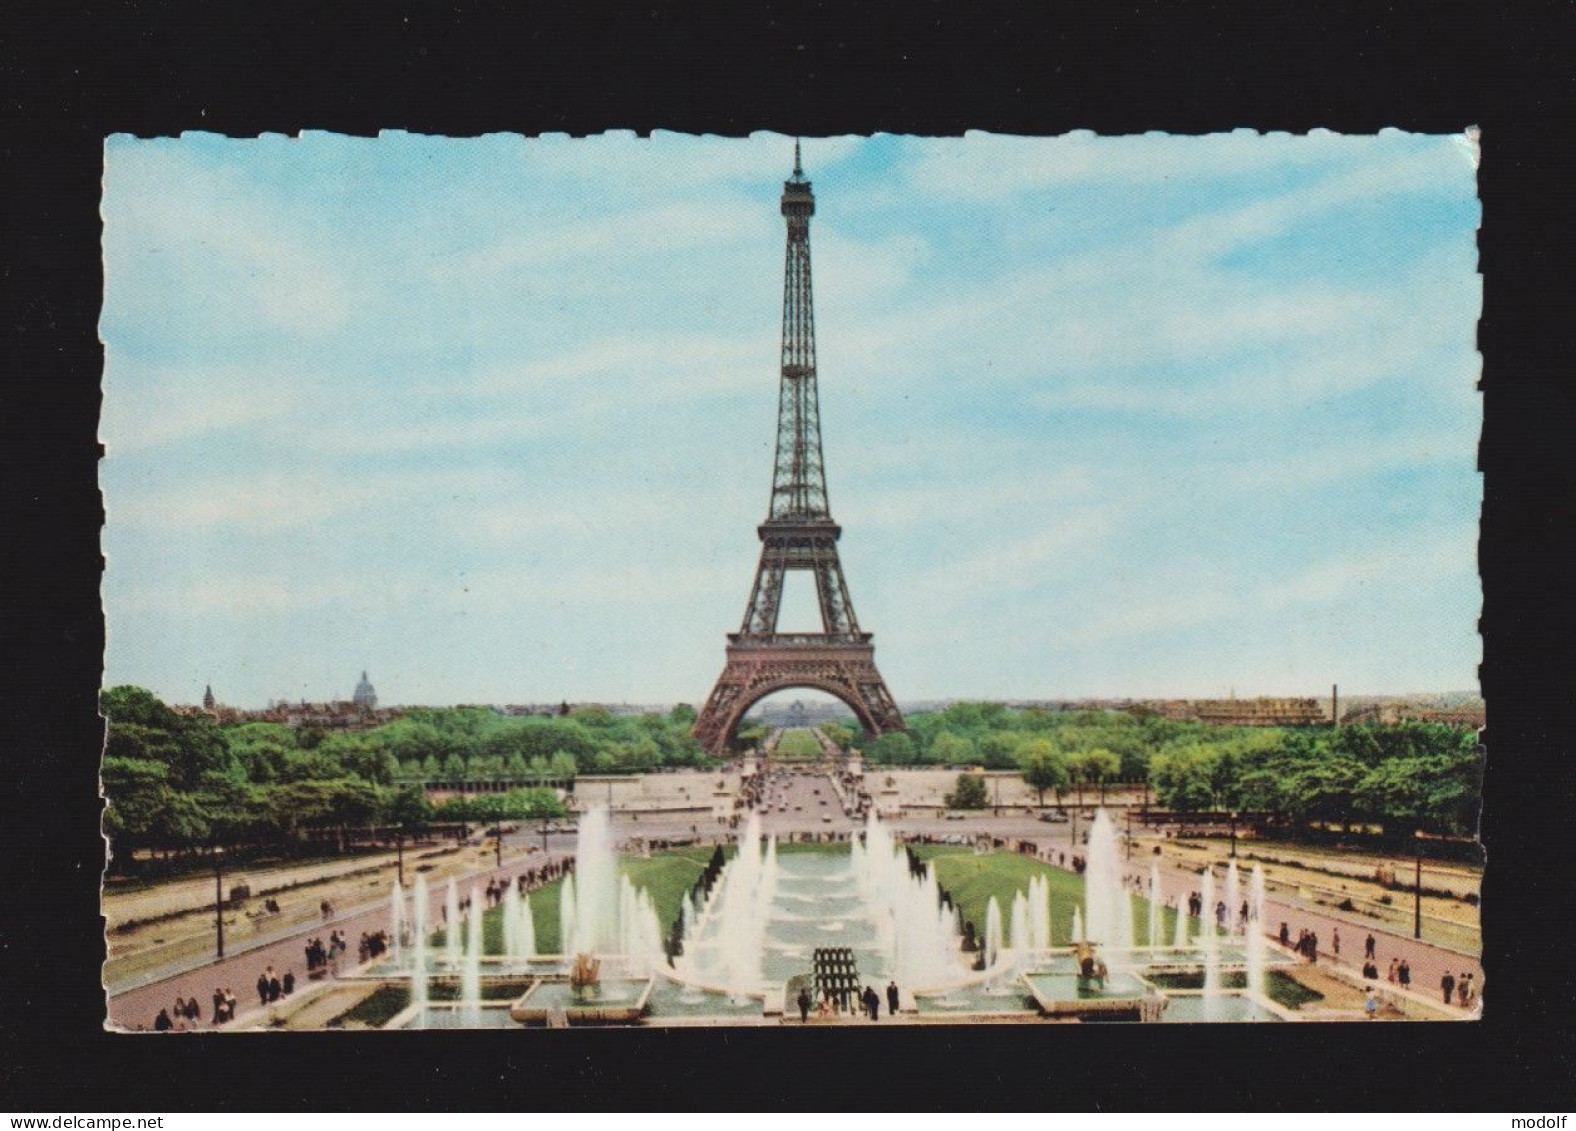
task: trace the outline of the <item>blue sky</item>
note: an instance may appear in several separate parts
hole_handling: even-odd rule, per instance
[[[768,497],[775,416],[784,230],[777,204],[792,142],[767,133],[748,138],[351,138],[109,138],[104,195],[107,678],[193,702],[207,682],[230,704],[347,695],[365,667],[388,703],[703,700],[744,609]],[[807,139],[803,158],[819,202],[812,230],[823,429],[830,495],[855,606],[897,698],[1264,694],[1441,690],[1476,687],[1478,395],[1475,152],[1464,137],[1237,134],[1202,136]],[[789,591],[783,628],[810,627],[808,592]]]

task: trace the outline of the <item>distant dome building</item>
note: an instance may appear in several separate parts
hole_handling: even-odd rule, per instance
[[[356,686],[352,698],[352,702],[361,708],[369,710],[375,708],[377,704],[377,697],[373,686],[368,679],[367,672],[363,670],[360,680]]]

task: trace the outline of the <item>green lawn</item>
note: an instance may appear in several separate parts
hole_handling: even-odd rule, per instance
[[[792,729],[784,732],[772,755],[773,758],[785,761],[797,761],[816,760],[822,756],[822,745],[813,732],[807,729]]]
[[[1083,878],[1020,854],[1001,851],[978,857],[971,848],[927,845],[914,845],[915,854],[932,862],[940,884],[950,892],[965,920],[973,922],[980,933],[984,930],[988,900],[994,895],[1000,904],[1004,929],[1010,933],[1011,903],[1016,892],[1026,892],[1032,876],[1045,875],[1049,881],[1053,946],[1071,945],[1073,909],[1082,906],[1084,890]],[[1141,939],[1148,936],[1149,901],[1134,896],[1133,900],[1135,929]],[[1176,911],[1162,907],[1161,940],[1169,944],[1175,929]]]
[[[665,935],[679,914],[683,896],[701,875],[714,850],[707,848],[687,848],[655,853],[650,859],[624,858],[619,860],[620,871],[630,877],[637,887],[644,887],[649,891]],[[557,954],[561,947],[560,905],[562,880],[555,881],[530,894],[537,953]],[[483,919],[483,947],[486,954],[498,954],[503,952],[502,907],[488,910]],[[432,946],[444,946],[445,934],[441,929],[433,937]]]

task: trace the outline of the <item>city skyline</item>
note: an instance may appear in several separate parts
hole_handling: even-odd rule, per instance
[[[770,482],[782,255],[777,200],[793,148],[787,138],[349,138],[307,133],[296,139],[109,139],[105,181],[106,678],[193,703],[209,682],[234,706],[316,696],[367,667],[385,703],[699,702],[745,601]],[[814,236],[824,444],[844,563],[897,700],[1317,696],[1333,683],[1372,695],[1476,688],[1478,395],[1475,156],[1467,139],[1387,133],[1371,138],[1258,136],[806,140],[804,161],[819,203]],[[789,592],[784,629],[809,608]]]

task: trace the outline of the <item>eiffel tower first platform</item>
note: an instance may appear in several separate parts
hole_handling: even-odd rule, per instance
[[[747,710],[764,696],[788,688],[813,688],[832,695],[850,707],[868,733],[878,734],[905,729],[902,716],[876,667],[872,634],[860,630],[838,555],[841,528],[832,520],[827,496],[819,421],[809,235],[815,199],[802,170],[797,141],[793,174],[785,184],[780,206],[787,225],[779,411],[774,474],[768,519],[757,529],[763,548],[740,632],[729,635],[725,667],[692,731],[709,752],[722,755]],[[823,625],[820,633],[778,633],[777,628],[785,574],[791,570],[813,573]]]

